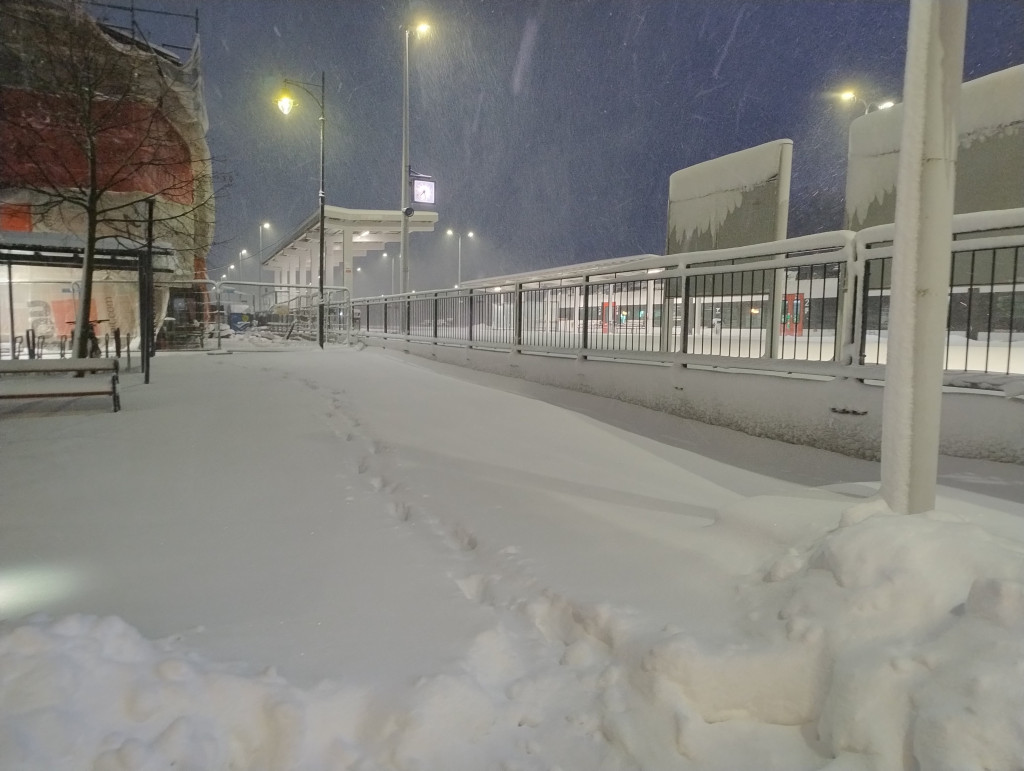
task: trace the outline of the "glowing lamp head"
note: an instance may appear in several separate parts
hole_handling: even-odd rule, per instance
[[[846,91],[840,94],[840,98],[844,101],[851,101],[856,99],[856,94],[852,91]]]
[[[884,110],[893,107],[895,103],[892,101],[886,101],[879,104],[878,107],[879,110]]]
[[[284,95],[279,98],[277,102],[277,106],[284,115],[287,115],[291,112],[295,105],[295,100],[288,95]]]

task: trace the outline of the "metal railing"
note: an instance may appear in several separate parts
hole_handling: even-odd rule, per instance
[[[540,354],[827,374],[881,375],[871,367],[885,364],[893,233],[891,225],[858,232],[838,231],[765,244],[698,253],[626,258],[469,283],[460,289],[353,300],[356,328],[365,335],[441,345],[453,345]],[[957,215],[950,286],[950,310],[946,333],[946,369],[953,372],[1024,374],[1024,209]]]
[[[354,300],[354,315],[366,321],[361,330],[370,335],[396,336],[439,343],[515,349],[524,352],[621,357],[673,361],[683,354],[752,358],[765,357],[833,361],[840,337],[843,300],[838,294],[852,250],[853,233],[842,232],[770,244],[691,255],[646,256],[608,266],[578,266],[526,278],[512,277],[463,289]]]
[[[947,372],[971,372],[1009,375],[1024,373],[1024,209],[958,216],[951,258],[944,366]],[[859,335],[860,361],[867,364],[886,363],[892,266],[893,228],[888,225],[863,231],[858,236],[858,253],[862,259],[863,292],[860,299],[862,308]]]

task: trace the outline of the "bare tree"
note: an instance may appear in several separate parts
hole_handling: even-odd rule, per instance
[[[80,302],[75,323],[75,356],[86,357],[97,240],[112,237],[138,244],[146,242],[148,202],[153,201],[154,237],[173,246],[191,277],[204,259],[213,235],[213,168],[205,139],[205,119],[196,58],[185,63],[140,39],[98,24],[76,0],[3,0],[0,15],[0,198],[28,202],[35,229],[76,234],[84,240]]]

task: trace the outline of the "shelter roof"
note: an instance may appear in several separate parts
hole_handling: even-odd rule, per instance
[[[384,249],[386,244],[399,242],[403,215],[397,210],[350,209],[345,207],[326,205],[325,210],[325,228],[328,241],[345,235],[355,249],[353,256],[363,256],[369,251]],[[319,210],[315,210],[303,223],[281,242],[281,246],[264,259],[264,264],[273,261],[275,257],[305,246],[309,242],[316,242],[319,237]],[[409,219],[409,232],[433,232],[438,219],[437,211],[415,211]]]

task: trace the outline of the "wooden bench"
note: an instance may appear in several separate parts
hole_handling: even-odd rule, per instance
[[[119,383],[119,359],[97,358],[80,359],[57,359],[0,360],[0,399],[32,399],[89,396],[112,396],[114,413],[120,410]],[[72,377],[69,373],[83,373],[83,377]]]

